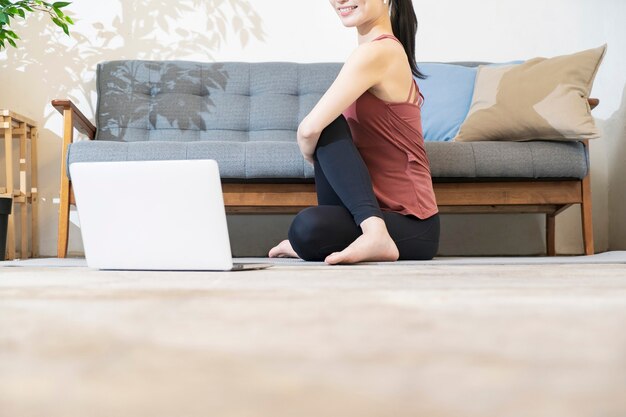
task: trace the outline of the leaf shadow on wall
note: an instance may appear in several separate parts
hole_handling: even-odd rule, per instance
[[[229,46],[247,46],[253,41],[266,41],[260,15],[254,10],[252,0],[183,0],[172,2],[164,0],[118,0],[94,8],[83,2],[75,2],[75,14],[69,13],[77,24],[71,28],[71,38],[67,37],[44,16],[33,15],[15,27],[21,37],[18,49],[9,48],[0,60],[0,72],[6,81],[0,93],[0,103],[39,122],[38,160],[40,201],[40,244],[43,255],[55,253],[57,205],[52,201],[59,193],[62,134],[62,118],[50,104],[51,99],[70,98],[91,120],[95,112],[96,93],[95,82],[97,64],[103,61],[130,59],[163,60],[181,60],[192,59],[211,63],[219,51]],[[73,232],[70,248],[80,241],[80,234]],[[98,10],[107,10],[106,14],[98,15]]]
[[[214,54],[228,42],[232,42],[228,35],[233,34],[244,48],[252,38],[263,41],[265,35],[259,14],[255,12],[249,0],[192,0],[172,2],[164,0],[119,1],[119,13],[109,25],[99,22],[91,23],[89,30],[85,30],[86,23],[81,22],[80,16],[75,18],[76,26],[72,29],[70,47],[65,41],[59,42],[63,35],[42,16],[35,17],[28,22],[29,26],[23,31],[23,38],[17,50],[11,49],[7,51],[7,60],[0,63],[0,70],[8,69],[13,70],[12,78],[18,84],[37,84],[37,91],[46,92],[45,103],[56,98],[70,98],[86,113],[96,114],[92,104],[95,91],[95,72],[98,63],[108,60],[139,59],[154,60],[166,60],[185,59],[189,56],[203,56],[202,61],[214,61]],[[185,20],[193,15],[204,15],[204,27],[191,29]],[[44,120],[55,117],[57,113],[48,105],[44,114]],[[16,66],[22,71],[15,75]]]
[[[172,61],[164,62],[138,61],[115,61],[101,67],[99,84],[100,88],[98,122],[98,139],[120,141],[153,140],[179,141],[189,139],[190,134],[206,131],[212,125],[210,112],[216,105],[214,98],[216,90],[225,90],[229,75],[222,63],[200,63]],[[159,136],[149,136],[150,132]]]

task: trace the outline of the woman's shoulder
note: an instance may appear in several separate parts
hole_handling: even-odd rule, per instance
[[[367,42],[360,45],[352,52],[346,61],[346,64],[358,66],[371,66],[383,69],[398,56],[401,57],[404,52],[401,45],[394,40],[385,38],[377,41]]]
[[[400,41],[393,37],[385,35],[382,35],[369,42],[365,42],[361,44],[356,48],[354,52],[359,51],[366,51],[371,53],[384,54],[391,54],[399,51],[404,53],[404,49]]]
[[[366,65],[371,65],[381,70],[385,71],[396,62],[406,60],[406,53],[402,45],[397,41],[388,37],[364,43],[358,46],[352,53],[348,59],[348,61],[362,62]]]

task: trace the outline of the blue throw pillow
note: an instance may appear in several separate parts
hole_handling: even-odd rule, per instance
[[[418,63],[419,70],[429,78],[423,79],[415,79],[424,98],[424,102],[421,111],[422,124],[425,141],[450,141],[456,136],[470,108],[477,68],[451,64],[437,63]]]
[[[429,78],[425,79],[415,79],[424,98],[424,103],[421,110],[422,124],[425,141],[451,141],[457,134],[469,111],[473,95],[475,79],[478,67],[468,67],[456,64],[436,63],[418,63],[419,70]],[[500,65],[520,63],[525,61],[511,61],[513,62],[491,65]]]

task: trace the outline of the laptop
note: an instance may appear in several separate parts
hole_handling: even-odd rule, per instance
[[[113,270],[191,270],[222,271],[260,269],[267,268],[272,264],[233,264],[218,166],[215,160],[183,160],[173,161],[78,162],[70,165],[70,171],[87,264],[91,268]]]

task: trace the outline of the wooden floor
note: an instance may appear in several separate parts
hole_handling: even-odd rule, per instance
[[[626,332],[626,265],[571,265],[442,265],[276,266],[268,270],[235,273],[102,272],[81,268],[0,268],[0,416],[221,416],[298,416],[561,417],[626,416]]]

